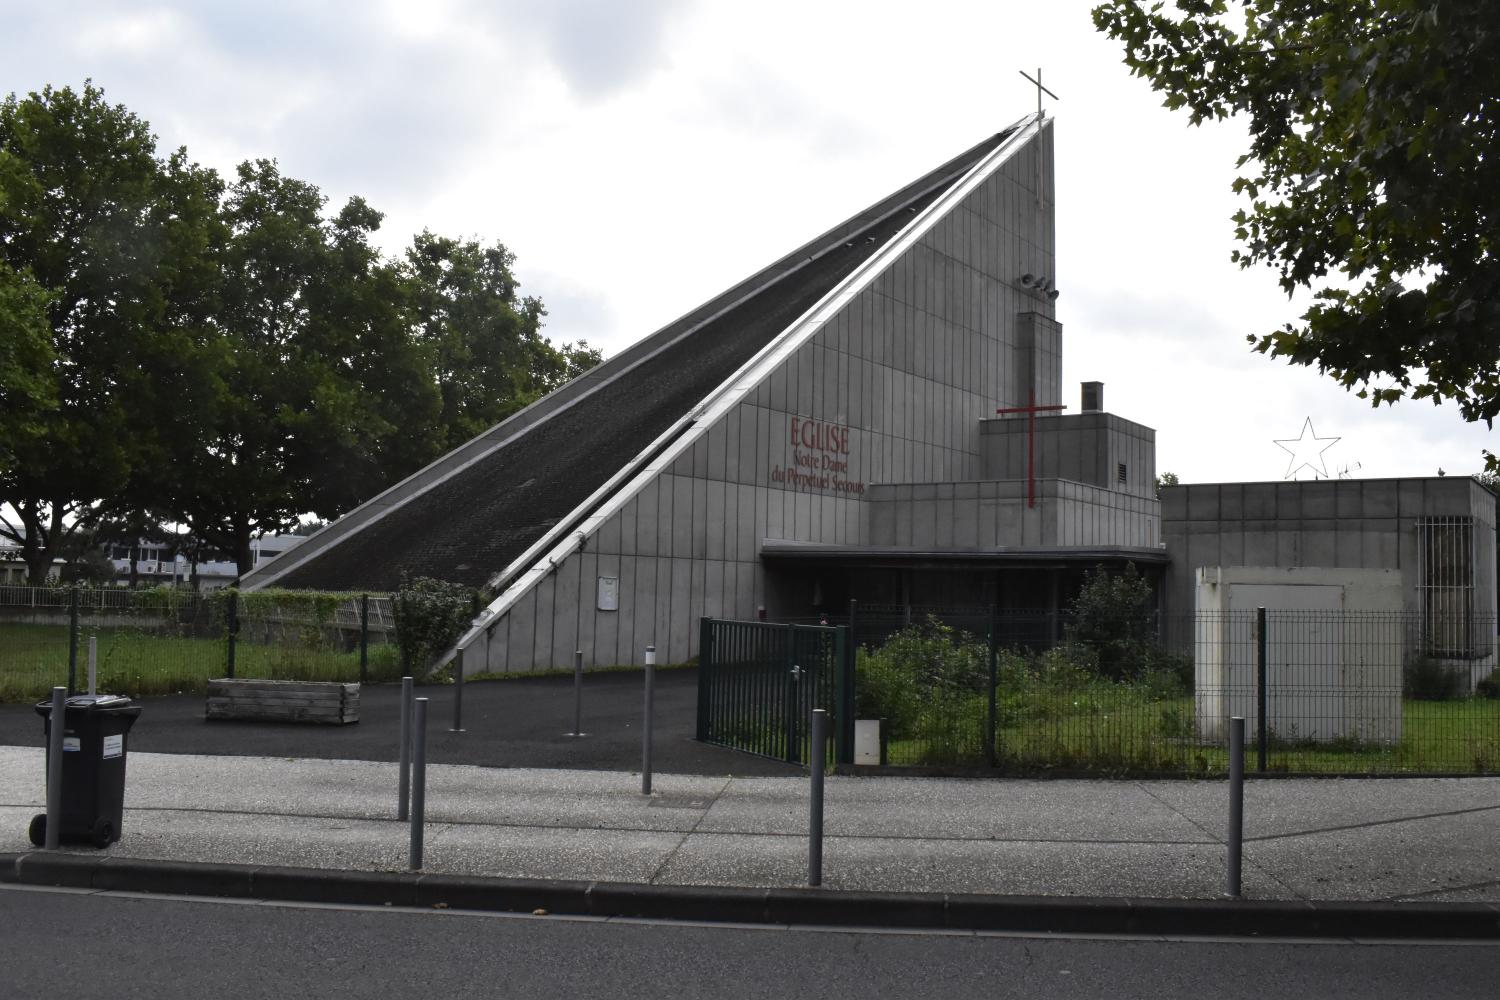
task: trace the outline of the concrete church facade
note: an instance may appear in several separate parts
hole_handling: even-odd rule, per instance
[[[1064,606],[1087,569],[1135,564],[1156,581],[1178,580],[1155,492],[1154,431],[1104,411],[1100,384],[1086,383],[1081,402],[1063,399],[1053,216],[1051,119],[1030,115],[795,251],[359,508],[244,582],[248,585],[391,590],[405,571],[483,587],[489,603],[459,644],[470,670],[521,671],[568,666],[579,649],[590,666],[639,663],[648,643],[663,663],[695,657],[701,617],[805,616],[852,599],[875,603],[992,605],[1045,609]],[[1493,496],[1488,507],[1490,606],[1493,602]]]

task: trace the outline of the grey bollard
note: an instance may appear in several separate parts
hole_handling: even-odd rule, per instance
[[[654,645],[647,645],[645,654],[642,747],[642,794],[649,796],[652,790],[652,758],[655,649]]]
[[[828,715],[825,709],[815,709],[812,714],[810,741],[810,806],[809,829],[809,864],[808,885],[816,887],[822,884],[822,863],[825,765],[825,748],[827,737]]]
[[[1244,753],[1245,719],[1233,716],[1230,720],[1229,804],[1229,814],[1227,838],[1227,865],[1226,894],[1234,899],[1241,896],[1243,814]]]
[[[54,850],[59,848],[62,823],[63,767],[64,741],[67,687],[53,686],[49,722],[46,801],[46,825],[44,843],[45,849]]]
[[[410,763],[412,714],[413,678],[405,675],[402,679],[400,714],[398,802],[398,820],[408,819],[410,793]]]
[[[454,669],[455,686],[454,695],[454,717],[451,732],[460,733],[464,732],[462,717],[465,666],[463,649],[459,649],[455,654]]]
[[[412,870],[420,870],[423,865],[423,841],[425,810],[425,776],[426,756],[425,751],[428,699],[424,697],[414,700],[414,725],[412,791],[412,801],[410,821],[410,856],[409,865]]]
[[[97,692],[97,635],[90,635],[88,645],[87,684],[87,693],[94,696]]]

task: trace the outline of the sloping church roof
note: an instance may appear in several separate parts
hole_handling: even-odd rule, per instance
[[[815,304],[1015,131],[1014,127],[986,139],[507,420],[345,516],[272,565],[245,578],[246,587],[278,586],[340,590],[395,589],[402,575],[428,576],[498,591],[519,568],[518,561],[540,543],[570,529],[605,501],[610,490],[667,445],[661,438]]]

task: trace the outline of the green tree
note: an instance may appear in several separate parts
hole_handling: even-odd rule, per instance
[[[0,103],[0,350],[0,533],[20,544],[33,582],[40,582],[75,533],[101,528],[129,532],[158,521],[185,526],[195,545],[232,553],[242,573],[249,570],[253,536],[292,527],[304,513],[333,518],[601,360],[583,343],[556,348],[538,333],[545,312],[539,299],[519,296],[507,249],[420,235],[405,259],[387,261],[371,243],[382,216],[358,197],[327,217],[323,194],[264,159],[241,164],[231,185],[188,159],[185,149],[159,159],[148,125],[88,83],[81,91],[51,89]]]
[[[1491,422],[1500,410],[1500,266],[1494,224],[1500,213],[1500,168],[1495,101],[1500,91],[1500,23],[1491,4],[1457,0],[1177,0],[1169,13],[1164,3],[1110,0],[1093,9],[1096,26],[1124,45],[1126,65],[1165,95],[1165,106],[1187,110],[1192,123],[1243,115],[1252,136],[1233,189],[1250,201],[1235,217],[1239,264],[1274,266],[1286,291],[1313,290],[1313,305],[1293,324],[1248,338],[1258,351],[1322,370],[1376,405],[1408,397],[1456,401],[1465,420]]]
[[[325,409],[343,418],[323,423],[321,473],[314,478],[306,509],[331,520],[432,460],[445,449],[439,391],[430,372],[430,353],[414,332],[412,283],[399,262],[384,260],[370,241],[383,217],[361,199],[354,198],[335,216],[328,228],[328,269],[314,300],[312,339],[319,357],[333,362],[324,378]]]
[[[1112,575],[1101,567],[1088,576],[1072,607],[1073,617],[1070,638],[1096,655],[1100,674],[1118,680],[1137,676],[1152,668],[1156,639],[1155,619],[1151,586],[1138,572],[1133,563],[1128,563],[1122,573]]]
[[[214,323],[219,296],[219,260],[227,233],[218,214],[225,185],[215,172],[190,163],[181,149],[164,161],[151,213],[161,240],[162,264],[157,275],[163,292],[161,315],[151,336],[140,337],[134,348],[134,365],[122,375],[129,404],[125,415],[134,456],[124,484],[96,506],[83,520],[101,542],[130,546],[132,558],[127,582],[133,587],[138,582],[137,552],[140,541],[168,541],[170,537],[164,522],[171,519],[170,501],[178,471],[192,467],[191,454],[211,420],[229,359],[225,343]]]
[[[1163,488],[1170,486],[1176,486],[1180,484],[1179,477],[1175,473],[1168,471],[1157,476],[1155,483],[1155,495],[1159,500]]]
[[[163,308],[161,219],[152,212],[162,172],[148,125],[122,107],[106,104],[102,91],[87,83],[82,91],[49,88],[21,99],[13,94],[0,103],[0,283],[6,311],[18,310],[24,317],[14,344],[30,358],[22,363],[51,385],[26,393],[45,405],[31,408],[24,431],[8,443],[9,459],[0,465],[0,505],[11,508],[0,533],[20,543],[31,583],[42,583],[54,558],[100,501],[125,484],[139,445],[129,430],[129,387],[139,378],[138,345],[158,330]],[[45,289],[46,349],[35,345],[38,288]]]
[[[47,318],[48,295],[27,272],[20,272],[0,260],[0,478],[14,469],[16,449],[26,449],[42,433],[45,415],[56,407],[56,388],[49,371],[55,360]]]
[[[314,185],[283,175],[273,161],[242,163],[219,212],[224,235],[209,327],[218,338],[204,342],[205,370],[199,384],[213,386],[193,439],[178,442],[169,507],[172,517],[209,545],[232,554],[242,574],[252,567],[251,539],[259,534],[290,529],[303,513],[334,517],[435,457],[442,439],[437,392],[427,371],[427,355],[411,334],[409,286],[397,265],[384,261],[369,242],[382,217],[357,197],[331,218],[324,217],[325,198]]]
[[[441,394],[441,423],[446,433],[445,450],[455,448],[572,378],[598,364],[602,356],[583,342],[555,348],[540,332],[545,311],[539,299],[518,294],[519,285],[513,273],[514,255],[502,245],[484,246],[476,241],[461,241],[422,232],[407,253],[407,266],[413,284],[416,334],[431,353],[432,372]]]

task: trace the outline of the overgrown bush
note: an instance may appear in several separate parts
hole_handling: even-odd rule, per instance
[[[431,665],[434,659],[450,647],[461,635],[473,618],[475,593],[470,587],[424,577],[404,580],[393,601],[397,641],[404,670],[425,672]]]
[[[1186,703],[1191,660],[1166,654],[1153,642],[1141,643],[1127,678],[1109,677],[1101,670],[1099,646],[1073,638],[1062,645],[1036,653],[1004,649],[995,651],[995,728],[998,753],[1029,766],[1159,766],[1162,753],[1171,756],[1192,731],[1191,705]],[[858,651],[855,707],[860,718],[885,718],[890,739],[908,744],[901,752],[911,760],[927,764],[978,763],[986,760],[985,743],[989,729],[989,651],[988,642],[931,620],[896,633],[879,649]]]
[[[903,739],[932,728],[941,721],[973,713],[964,703],[974,701],[985,704],[988,684],[988,645],[929,617],[926,622],[909,626],[894,635],[876,651],[857,651],[856,714],[863,718],[886,718],[893,738]],[[948,728],[944,721],[937,728]]]
[[[1128,562],[1123,573],[1111,575],[1101,567],[1088,576],[1072,607],[1073,615],[1070,637],[1072,642],[1093,652],[1099,675],[1117,680],[1136,677],[1152,669],[1158,653],[1151,587]]]
[[[1419,700],[1441,701],[1463,697],[1466,693],[1466,679],[1462,672],[1453,669],[1435,658],[1424,655],[1415,655],[1408,660],[1403,671],[1404,692],[1407,697]]]
[[[1479,680],[1476,686],[1476,694],[1482,697],[1490,699],[1500,699],[1500,668],[1497,668],[1485,677]]]

